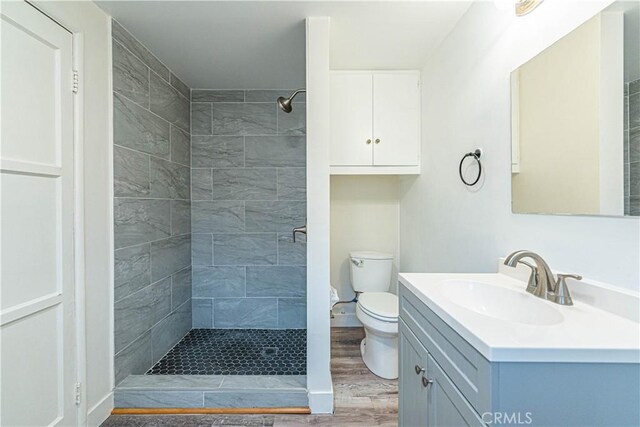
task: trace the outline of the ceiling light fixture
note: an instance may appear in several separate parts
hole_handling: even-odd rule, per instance
[[[515,4],[515,8],[516,16],[523,16],[528,14],[531,12],[543,2],[543,0],[517,0]]]

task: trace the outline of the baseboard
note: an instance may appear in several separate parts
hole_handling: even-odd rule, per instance
[[[331,320],[331,327],[362,327],[362,323],[357,319],[356,313],[336,313]]]
[[[308,392],[309,406],[312,414],[332,414],[334,409],[334,405],[333,386],[330,391],[316,392]]]
[[[89,409],[87,417],[87,426],[99,426],[108,418],[112,411],[114,407],[114,396],[113,392],[109,392],[101,401]]]

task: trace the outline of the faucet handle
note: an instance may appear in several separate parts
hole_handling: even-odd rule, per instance
[[[565,280],[563,279],[570,278],[577,280],[581,280],[584,278],[580,275],[576,274],[564,274],[558,273],[560,274],[557,274],[558,279],[558,283],[562,278],[563,282]]]
[[[526,290],[530,293],[533,293],[534,289],[538,286],[539,277],[538,279],[538,268],[534,265],[526,261],[520,260],[517,262],[525,265],[531,269],[531,274],[529,278]]]
[[[570,278],[577,280],[582,280],[582,276],[575,274],[557,274],[557,281],[555,285],[554,293],[549,294],[548,299],[552,301],[561,305],[573,305],[572,299],[565,279]]]

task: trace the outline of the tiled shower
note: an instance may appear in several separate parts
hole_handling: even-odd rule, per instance
[[[306,250],[304,235],[292,240],[292,228],[306,223],[306,115],[304,97],[297,97],[291,115],[278,110],[276,97],[289,95],[290,90],[192,90],[117,22],[113,21],[115,286],[115,373],[117,385],[129,375],[152,374],[185,374],[296,375],[305,374],[306,348]],[[245,354],[245,362],[236,360],[238,355]]]
[[[180,80],[114,20],[112,28],[113,42],[114,197],[115,276],[114,280],[115,318],[115,369],[116,385],[130,374],[143,373],[155,363],[191,329],[191,319],[190,140],[190,125],[189,90]]]
[[[640,215],[640,80],[636,80],[629,83],[625,83],[625,88],[624,109],[625,113],[624,122],[624,214],[637,216]]]
[[[291,115],[280,111],[275,102],[278,96],[287,96],[290,91],[217,90],[193,90],[192,95],[192,193],[193,326],[199,328],[304,328],[306,323],[306,247],[303,239],[293,243],[292,228],[306,223],[305,161],[305,103],[298,103]]]

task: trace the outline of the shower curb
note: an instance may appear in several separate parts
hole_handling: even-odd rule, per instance
[[[295,376],[259,376],[187,375],[131,375],[116,387],[114,401],[115,408],[263,408],[293,408],[308,407],[308,400],[305,375]]]

